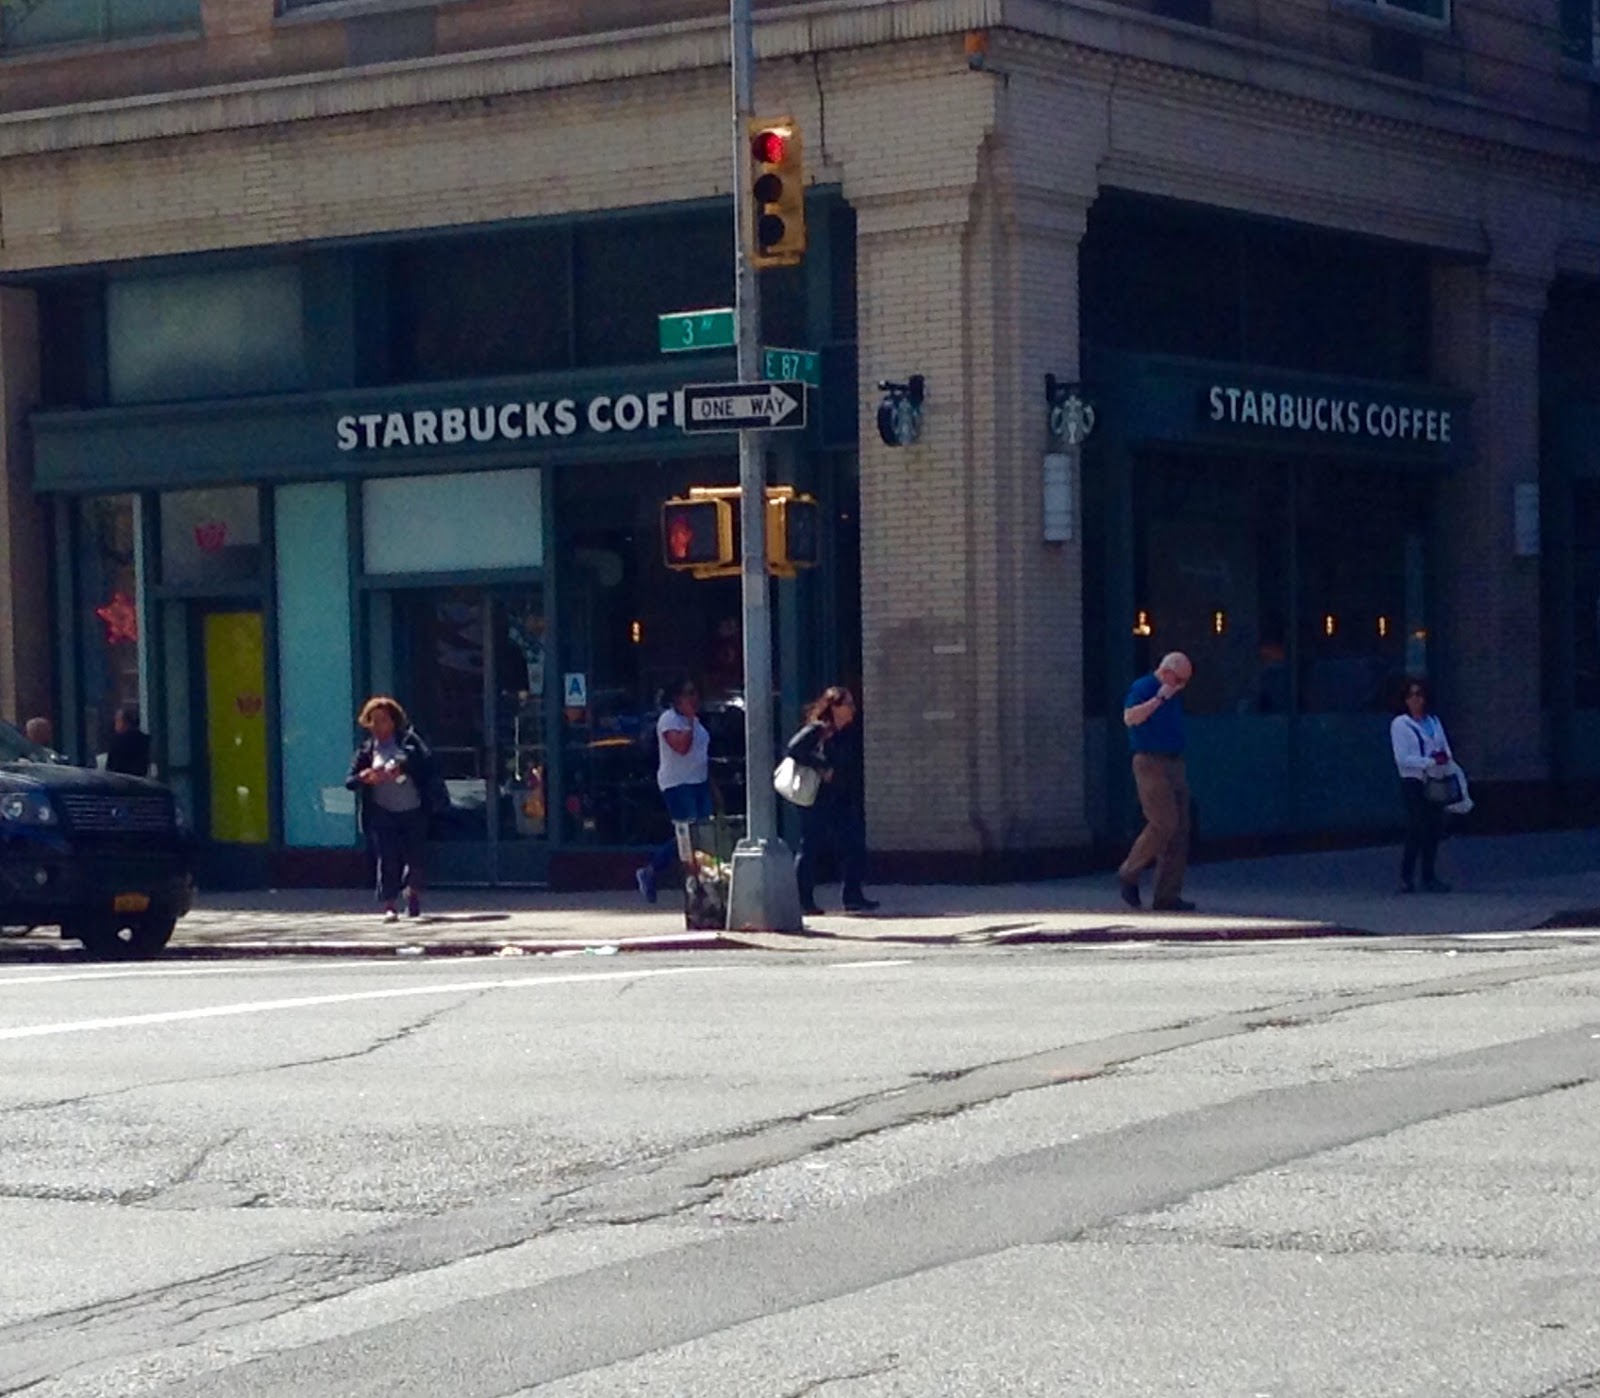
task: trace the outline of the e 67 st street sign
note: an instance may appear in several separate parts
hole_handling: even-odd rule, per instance
[[[806,426],[806,392],[803,384],[795,380],[723,384],[686,385],[682,391],[682,427],[685,432],[698,433],[746,430],[797,429]]]

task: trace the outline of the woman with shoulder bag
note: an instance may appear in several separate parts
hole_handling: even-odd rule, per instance
[[[812,916],[823,912],[815,902],[816,861],[823,848],[835,849],[840,865],[843,906],[849,912],[870,912],[880,905],[862,890],[866,852],[864,818],[862,810],[863,764],[856,705],[850,690],[832,685],[807,707],[805,724],[788,742],[785,755],[796,764],[816,771],[820,779],[814,803],[800,806],[802,833],[796,868],[802,910]]]
[[[437,800],[432,754],[397,701],[387,696],[373,696],[363,706],[356,721],[368,734],[355,753],[345,785],[359,795],[361,822],[377,861],[377,896],[384,909],[383,920],[389,924],[398,921],[397,902],[404,887],[408,917],[420,917],[420,896],[424,886],[423,862],[430,808]]]
[[[1414,874],[1420,854],[1423,890],[1438,893],[1450,891],[1450,886],[1436,878],[1436,859],[1446,809],[1465,800],[1465,788],[1453,759],[1442,721],[1429,711],[1427,683],[1414,678],[1406,681],[1404,709],[1391,723],[1391,746],[1399,776],[1406,818],[1406,836],[1401,865],[1400,893],[1415,892]]]

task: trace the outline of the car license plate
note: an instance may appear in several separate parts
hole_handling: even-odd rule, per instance
[[[115,896],[113,900],[113,911],[120,913],[140,913],[148,911],[151,899],[147,895],[135,893],[123,893]]]

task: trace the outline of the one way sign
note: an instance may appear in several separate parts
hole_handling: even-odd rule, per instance
[[[682,428],[687,433],[729,431],[753,429],[797,429],[806,426],[806,397],[804,384],[796,381],[722,384],[688,385],[682,389]]]

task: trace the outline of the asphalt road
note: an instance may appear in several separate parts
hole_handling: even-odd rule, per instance
[[[287,1395],[303,1398],[671,1395],[771,1398],[1013,1394],[1582,1398],[1600,1386],[1600,943],[1548,937],[1439,943],[1384,941],[896,954],[824,953],[157,965],[121,968],[0,966],[0,1391],[38,1398]]]

